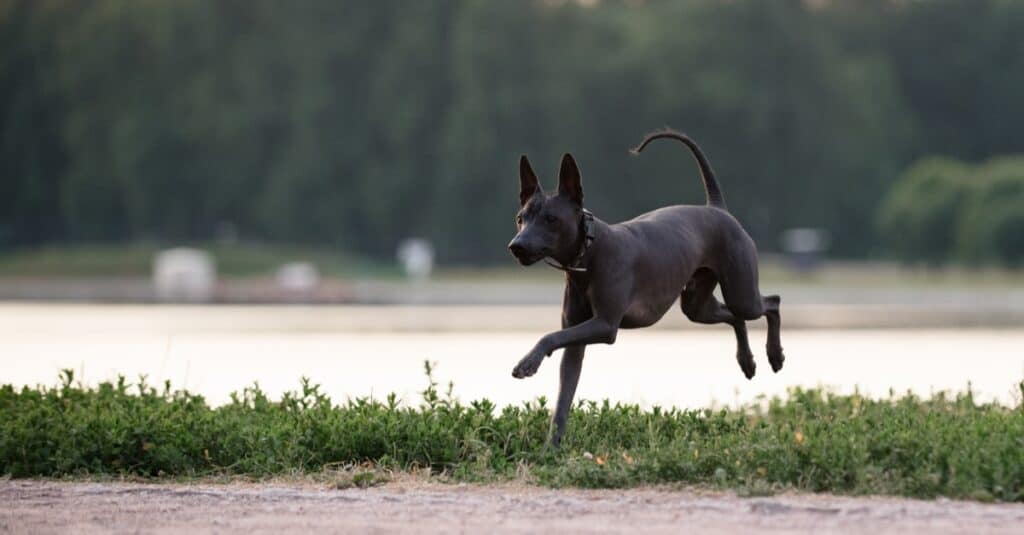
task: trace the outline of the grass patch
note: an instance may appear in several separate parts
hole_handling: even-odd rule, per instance
[[[151,275],[154,256],[166,247],[150,242],[135,242],[122,244],[96,244],[58,245],[16,250],[0,254],[0,276],[21,277],[147,277]],[[266,276],[274,274],[277,268],[286,262],[299,261],[313,262],[323,275],[397,277],[400,273],[396,266],[385,265],[360,257],[325,248],[263,243],[230,243],[208,242],[183,245],[208,251],[213,257],[219,274],[229,276]]]
[[[545,448],[549,412],[544,400],[500,409],[485,400],[463,404],[431,380],[418,406],[403,405],[393,395],[384,400],[357,399],[337,404],[304,379],[299,390],[272,401],[256,387],[245,389],[225,405],[213,409],[197,394],[119,381],[89,388],[76,384],[67,370],[61,383],[51,388],[0,386],[0,473],[14,477],[115,475],[125,477],[272,477],[288,474],[314,474],[345,466],[335,483],[339,487],[378,485],[395,471],[427,471],[460,481],[524,480],[550,486],[621,487],[651,484],[693,484],[736,489],[743,494],[759,495],[783,489],[854,494],[889,494],[928,498],[937,496],[1002,501],[1024,501],[1024,408],[978,403],[969,392],[953,396],[941,394],[925,399],[906,394],[878,400],[817,390],[792,390],[788,397],[738,409],[685,411],[591,402],[580,403],[571,415],[570,430],[561,450]]]
[[[760,266],[761,281],[769,285],[780,284],[808,287],[844,288],[877,288],[881,287],[927,289],[972,288],[1015,288],[1024,284],[1024,270],[999,268],[967,268],[954,265],[930,269],[909,267],[893,263],[860,261],[832,261],[824,263],[821,269],[808,273],[791,270],[783,257],[763,254]],[[147,277],[151,275],[154,255],[170,245],[143,241],[120,243],[54,244],[31,248],[0,250],[0,277],[86,278],[125,277]],[[353,278],[403,278],[402,271],[396,263],[377,260],[327,247],[253,242],[209,242],[177,244],[206,250],[214,256],[219,275],[233,277],[269,276],[285,262],[306,261],[314,263],[323,275]],[[485,266],[439,266],[432,277],[439,281],[501,282],[560,282],[562,275],[542,264],[525,270],[510,259],[506,262]]]

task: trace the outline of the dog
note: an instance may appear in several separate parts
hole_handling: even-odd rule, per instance
[[[580,374],[586,345],[599,343],[614,344],[619,329],[648,327],[659,321],[679,297],[682,312],[693,322],[705,324],[727,323],[733,327],[737,342],[737,362],[748,380],[756,373],[744,321],[767,317],[767,357],[774,372],[780,371],[785,359],[780,339],[780,297],[760,295],[756,244],[729,211],[714,173],[700,146],[684,134],[668,129],[649,134],[631,152],[638,155],[651,142],[660,139],[674,139],[689,148],[697,162],[706,192],[706,205],[678,205],[660,208],[619,224],[606,224],[585,209],[580,169],[570,153],[562,156],[556,194],[545,193],[525,154],[520,159],[520,209],[516,216],[517,233],[507,247],[522,266],[543,260],[566,272],[561,330],[545,335],[513,369],[513,378],[534,376],[545,357],[564,347],[560,370],[560,386],[549,443],[556,448],[561,443]],[[724,305],[712,294],[720,283]]]

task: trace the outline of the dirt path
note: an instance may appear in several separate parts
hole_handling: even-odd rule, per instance
[[[0,482],[0,533],[243,533],[248,534],[294,532],[343,533],[363,532],[378,533],[491,533],[583,532],[602,533],[677,533],[681,530],[704,533],[748,533],[752,530],[771,533],[862,533],[876,535],[887,533],[1021,533],[1024,528],[1024,504],[993,505],[943,500],[929,502],[887,498],[852,498],[816,495],[786,495],[745,499],[724,493],[651,489],[586,491],[582,490],[552,490],[521,486],[480,487],[401,482],[373,489],[330,490],[315,485],[214,485],[83,483],[9,480]]]

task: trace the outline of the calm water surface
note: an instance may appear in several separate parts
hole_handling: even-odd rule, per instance
[[[486,397],[499,404],[518,403],[544,395],[552,398],[557,388],[558,352],[531,379],[517,380],[509,376],[514,365],[542,334],[558,323],[556,307],[512,308],[506,314],[523,319],[510,330],[487,329],[480,315],[495,315],[495,309],[451,308],[388,309],[349,307],[173,307],[0,304],[0,382],[19,385],[54,384],[61,369],[71,368],[90,385],[123,374],[132,379],[144,373],[152,384],[168,379],[221,404],[230,393],[255,382],[272,395],[296,388],[303,375],[319,383],[336,401],[353,395],[382,397],[391,391],[414,403],[425,384],[422,361],[435,361],[438,380],[455,382],[455,394],[465,401]],[[744,379],[734,359],[735,345],[730,327],[717,327],[623,331],[614,346],[592,346],[588,351],[578,395],[584,398],[687,407],[740,403],[785,392],[788,387],[825,385],[846,393],[856,388],[876,396],[908,389],[923,395],[939,390],[962,390],[970,383],[979,397],[1013,404],[1019,397],[1016,385],[1024,376],[1024,330],[942,329],[912,330],[782,330],[788,360],[782,373],[772,374],[763,353],[764,330],[751,329],[759,373],[751,382]],[[456,330],[471,323],[472,331]]]

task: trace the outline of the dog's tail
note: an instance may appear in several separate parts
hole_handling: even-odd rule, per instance
[[[662,138],[670,138],[682,142],[691,150],[698,163],[700,170],[706,194],[707,204],[726,210],[726,205],[718,183],[710,164],[702,151],[694,141],[684,134],[666,128],[666,129],[650,133],[644,139],[640,145],[630,151],[634,154],[638,154],[652,141]]]

